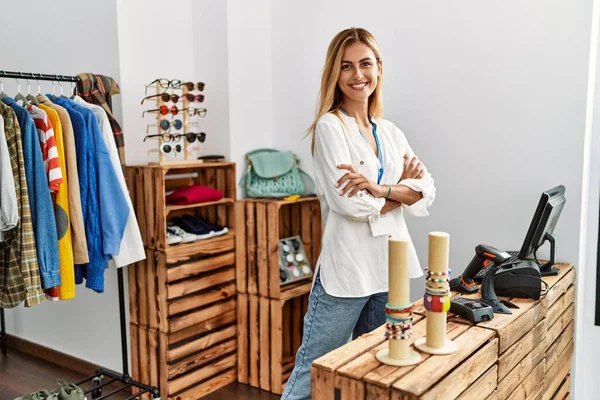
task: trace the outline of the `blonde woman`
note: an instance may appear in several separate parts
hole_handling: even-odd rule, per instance
[[[317,118],[310,128],[317,190],[320,197],[324,226],[322,250],[317,265],[307,313],[304,318],[304,327],[302,343],[296,355],[296,363],[281,400],[309,399],[311,390],[310,367],[315,359],[346,343],[351,335],[355,338],[384,324],[385,320],[384,306],[387,302],[388,280],[388,237],[402,238],[410,242],[410,237],[403,216],[404,212],[419,216],[426,216],[435,196],[434,182],[430,174],[414,154],[401,130],[392,123],[383,119],[382,89],[383,77],[383,63],[379,48],[373,36],[365,29],[349,28],[337,34],[329,46],[322,78]],[[410,250],[410,275],[415,279],[423,274],[411,241]]]

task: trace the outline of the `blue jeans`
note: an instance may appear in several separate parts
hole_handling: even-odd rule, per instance
[[[388,293],[386,292],[364,297],[352,298],[343,298],[330,296],[325,291],[317,275],[313,290],[309,298],[308,310],[304,318],[304,326],[302,342],[297,352],[295,360],[295,366],[280,400],[305,400],[311,398],[311,366],[314,360],[347,343],[351,334],[354,339],[365,333],[372,331],[385,323],[385,315],[383,308],[388,300]]]

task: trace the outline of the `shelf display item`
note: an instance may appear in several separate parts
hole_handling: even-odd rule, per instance
[[[313,271],[306,255],[302,241],[299,235],[279,240],[280,270],[280,283],[283,285],[298,281],[299,280],[310,278],[313,276]]]

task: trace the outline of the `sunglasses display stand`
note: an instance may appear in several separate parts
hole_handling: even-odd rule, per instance
[[[199,163],[192,155],[191,144],[184,138],[178,142],[173,143],[173,145],[178,144],[182,146],[182,151],[184,155],[184,160],[168,160],[166,154],[161,149],[164,143],[170,143],[164,141],[162,136],[158,136],[158,145],[156,150],[159,155],[159,159],[158,164],[163,165],[188,163]],[[160,95],[170,88],[165,89],[160,85],[160,81],[155,83],[157,98],[156,96],[157,105],[156,109],[160,109],[163,105],[168,107],[169,102],[164,102]],[[189,101],[185,95],[188,91],[188,88],[183,84],[180,89],[171,88],[171,91],[178,90],[182,91],[180,98],[182,102],[182,110],[190,107]],[[163,134],[169,132],[161,127],[160,121],[163,116],[160,112],[157,115],[157,122],[158,134]],[[188,123],[189,116],[187,112],[182,112],[183,124],[181,131],[185,133]],[[163,117],[168,117],[169,113],[168,114]]]

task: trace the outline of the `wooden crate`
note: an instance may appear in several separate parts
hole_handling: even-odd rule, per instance
[[[145,247],[166,251],[175,257],[184,257],[202,252],[209,254],[234,248],[234,226],[235,222],[233,206],[236,198],[235,163],[224,162],[214,163],[188,163],[165,165],[151,165],[126,167],[126,174],[130,193]],[[166,223],[169,218],[180,216],[184,214],[192,214],[197,215],[212,223],[216,223],[228,227],[230,231],[227,235],[187,244],[177,244],[170,247],[166,242]],[[218,201],[185,205],[166,205],[165,192],[194,184],[207,185],[223,192],[224,198]],[[194,173],[195,178],[177,176]]]
[[[292,291],[284,292],[284,297],[276,300],[249,294],[238,293],[238,381],[277,394],[281,394],[295,364],[295,355],[302,341],[303,319],[308,307],[308,294],[312,284],[308,282]]]
[[[168,334],[150,329],[145,329],[131,323],[130,328],[131,336],[137,339],[131,346],[132,378],[159,388],[162,398],[171,400],[188,399],[197,399],[210,393],[236,380],[237,372],[237,345],[235,324],[231,324],[221,327],[203,335],[193,338],[186,342],[172,343]],[[144,399],[152,399],[147,394]]]
[[[419,365],[404,367],[395,367],[381,364],[375,356],[378,351],[388,347],[383,326],[370,333],[365,335],[318,359],[313,363],[312,374],[312,395],[314,399],[384,399],[389,400],[412,399],[453,399],[465,392],[473,382],[479,381],[485,383],[480,387],[490,392],[495,389],[496,364],[498,351],[498,341],[493,331],[471,326],[449,322],[447,329],[448,337],[453,339],[460,347],[456,353],[445,356],[433,356],[422,354],[423,360]],[[411,346],[416,339],[425,335],[426,320],[421,316],[415,316]]]
[[[279,277],[279,239],[297,235],[301,237],[310,264],[314,271],[321,247],[322,227],[320,205],[319,199],[315,197],[306,197],[293,202],[280,200],[252,199],[236,202],[236,224],[239,228],[236,236],[237,282],[238,292],[276,299],[285,296],[283,293],[288,290],[294,290],[298,286],[302,286],[303,282],[288,284],[281,287]]]

